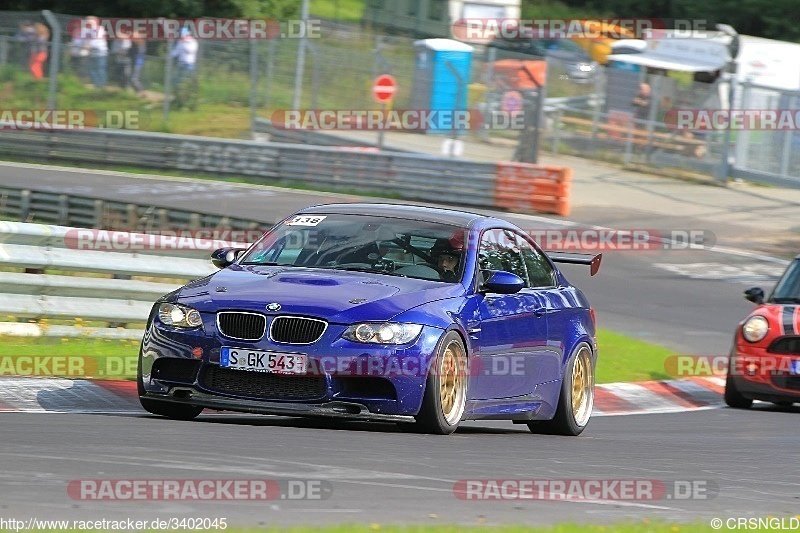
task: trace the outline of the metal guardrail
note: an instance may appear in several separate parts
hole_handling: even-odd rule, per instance
[[[344,146],[359,149],[377,149],[377,143],[364,142],[339,136],[334,132],[327,131],[323,132],[311,130],[294,130],[275,128],[270,120],[262,118],[257,118],[253,120],[252,131],[257,134],[268,136],[269,142],[334,147],[340,147]],[[392,147],[384,147],[388,151],[405,153],[407,151]]]
[[[0,133],[0,154],[18,157],[21,153],[40,162],[60,162],[128,165],[216,174],[249,176],[259,181],[281,184],[297,183],[336,190],[354,190],[416,200],[428,200],[446,191],[451,202],[465,205],[493,207],[496,165],[489,163],[469,162],[424,155],[383,152],[357,152],[335,148],[274,143],[265,143],[115,130],[73,131],[4,131]]]
[[[244,230],[263,228],[265,224],[255,221],[187,211],[165,207],[137,204],[26,189],[17,189],[0,187],[0,219],[91,228],[139,230],[221,228]]]
[[[27,272],[0,272],[0,314],[21,319],[74,319],[106,322],[114,326],[127,323],[145,323],[154,300],[180,286],[186,281],[206,276],[218,270],[210,263],[206,241],[181,240],[182,250],[142,249],[122,252],[75,249],[71,236],[86,229],[25,223],[0,222],[0,267],[23,269]],[[112,338],[140,338],[142,331],[111,328],[84,328],[60,325],[50,327],[20,322],[0,322],[0,331],[6,334],[76,336],[85,335]],[[126,242],[145,242],[141,234],[125,233]],[[135,277],[175,280],[171,282],[133,279]],[[195,257],[175,257],[176,253],[188,254]]]

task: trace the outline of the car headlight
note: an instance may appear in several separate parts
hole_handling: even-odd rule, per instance
[[[580,64],[579,67],[578,67],[580,71],[585,72],[591,72],[594,70],[594,66],[590,64]]]
[[[769,325],[768,321],[764,316],[756,315],[748,319],[744,324],[742,330],[742,334],[745,339],[750,342],[757,342],[763,339],[767,334],[769,330]]]
[[[360,323],[349,326],[342,336],[344,339],[362,343],[389,344],[405,344],[410,342],[417,338],[421,331],[423,326],[418,324],[382,323]]]
[[[202,325],[202,318],[199,312],[195,309],[182,305],[170,303],[163,303],[159,306],[158,313],[159,320],[164,324],[175,327],[188,328],[195,328]]]

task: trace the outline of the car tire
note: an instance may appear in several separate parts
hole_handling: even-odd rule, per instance
[[[457,428],[465,409],[467,392],[467,353],[460,335],[453,330],[444,335],[437,347],[436,354],[428,373],[422,406],[414,424],[400,423],[401,429],[425,433],[444,435],[453,433]]]
[[[142,359],[140,354],[138,363],[137,374],[137,389],[141,406],[149,413],[166,417],[171,419],[182,420],[191,420],[197,417],[205,408],[196,406],[162,401],[141,397],[146,393],[143,382]]]
[[[584,341],[575,348],[566,365],[555,415],[553,419],[544,421],[534,421],[527,424],[531,432],[557,435],[578,436],[583,432],[590,420],[594,401],[595,373],[595,362],[590,346]]]
[[[733,356],[730,357],[724,393],[724,401],[729,407],[739,409],[748,409],[752,406],[753,400],[745,397],[740,393],[736,385],[734,377],[731,375],[730,370],[733,365]]]

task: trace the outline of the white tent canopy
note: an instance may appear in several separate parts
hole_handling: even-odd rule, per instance
[[[608,56],[610,60],[640,65],[653,68],[689,72],[711,72],[723,69],[729,60],[729,54],[727,46],[723,43],[715,40],[688,38],[666,38],[650,40],[646,49],[638,53],[613,54]]]

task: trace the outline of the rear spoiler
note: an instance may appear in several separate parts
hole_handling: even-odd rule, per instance
[[[602,253],[598,254],[587,254],[567,252],[549,251],[544,251],[553,262],[560,263],[577,264],[590,265],[590,275],[594,276],[599,270],[602,258]]]

